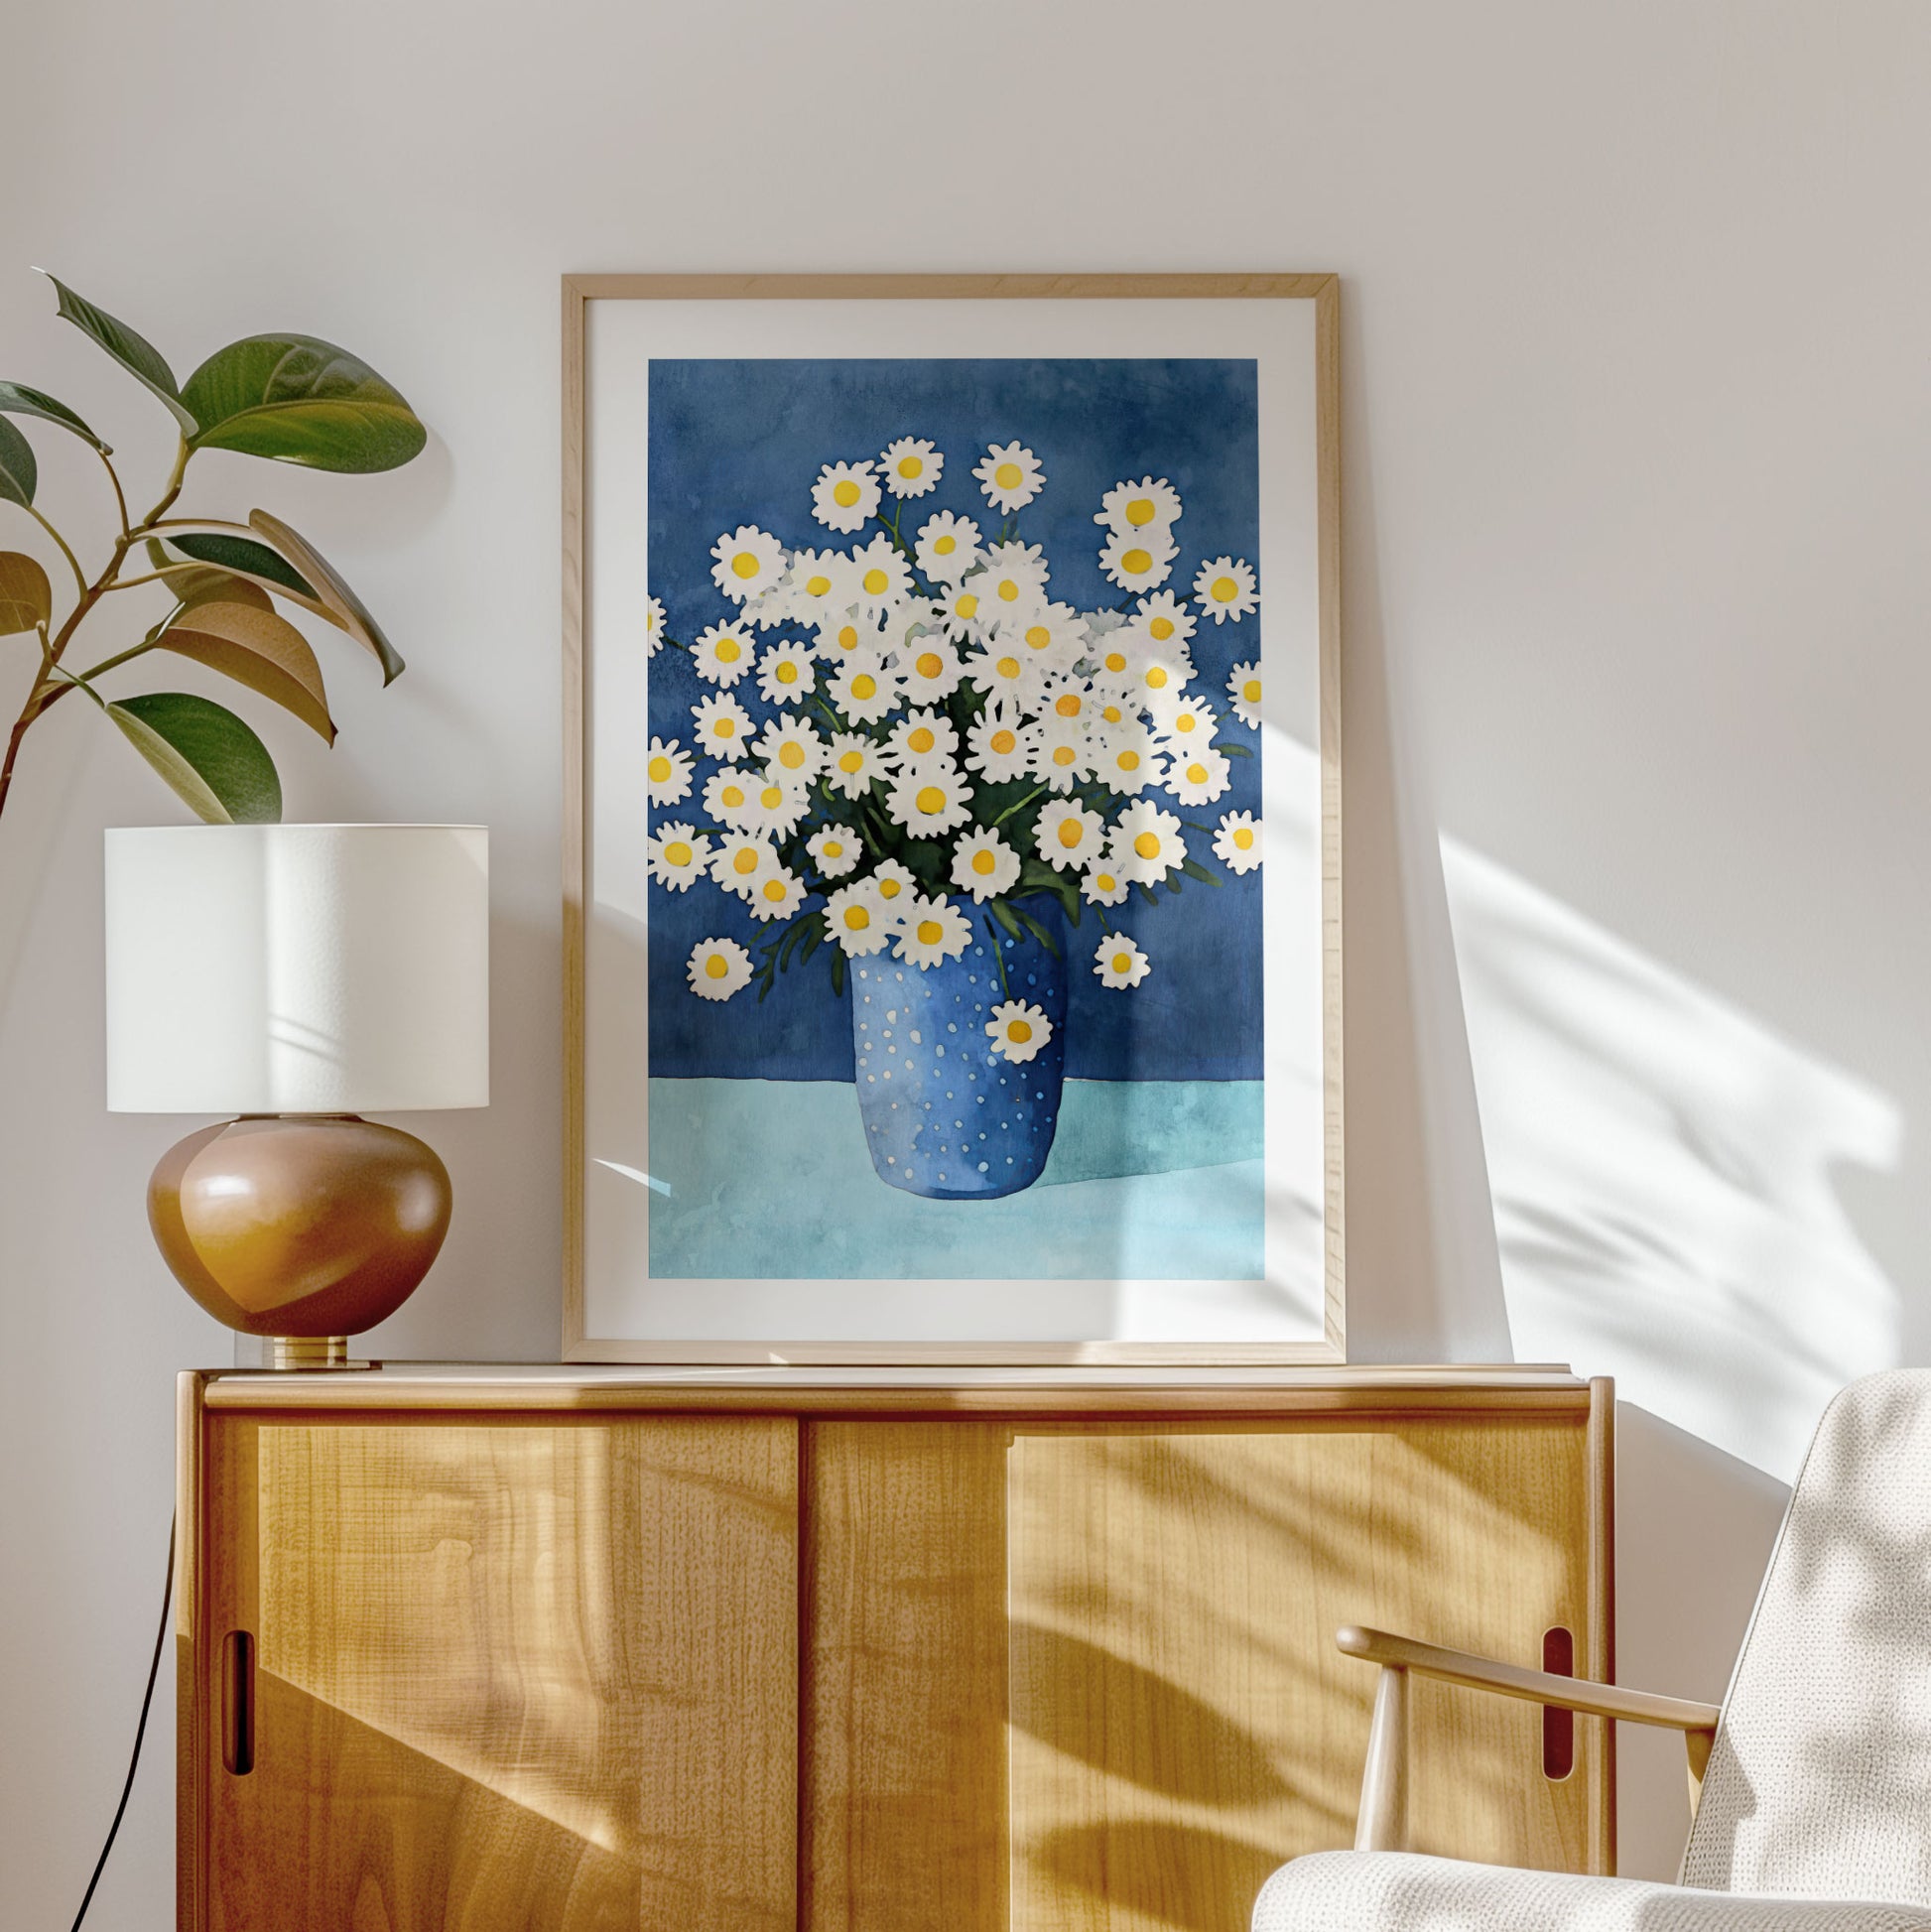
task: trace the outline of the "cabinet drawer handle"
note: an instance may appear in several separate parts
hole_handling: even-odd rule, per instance
[[[227,1772],[238,1776],[247,1774],[253,1769],[255,1753],[255,1676],[254,1639],[248,1630],[230,1630],[224,1641],[222,1679],[222,1755]]]
[[[1573,1771],[1575,1760],[1575,1713],[1554,1707],[1543,1707],[1543,1770],[1546,1778],[1554,1782],[1566,1779]],[[1545,1632],[1543,1643],[1543,1669],[1553,1675],[1574,1676],[1574,1636],[1566,1626],[1553,1626]]]

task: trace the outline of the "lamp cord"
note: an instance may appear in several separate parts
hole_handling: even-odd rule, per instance
[[[167,1635],[172,1598],[177,1523],[171,1518],[167,1576],[161,1619],[134,1739],[132,1752],[119,1802],[72,1927],[72,1932],[79,1932],[112,1850],[128,1804],[139,1763],[147,1724]]]

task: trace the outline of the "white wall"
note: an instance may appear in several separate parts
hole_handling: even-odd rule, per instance
[[[1915,1],[1684,0],[966,5],[343,0],[322,13],[224,1],[64,0],[10,25],[8,185],[0,201],[0,373],[45,385],[92,416],[140,471],[164,456],[162,415],[53,316],[39,261],[143,328],[185,367],[233,333],[287,324],[355,346],[404,387],[437,434],[413,469],[364,482],[207,458],[195,503],[276,506],[322,543],[390,624],[412,669],[387,695],[346,651],[326,651],[343,740],[333,754],[277,731],[293,816],[479,819],[495,832],[496,1105],[435,1121],[461,1204],[448,1259],[377,1345],[388,1354],[553,1355],[558,1328],[557,276],[571,268],[1334,268],[1345,274],[1351,1331],[1362,1358],[1559,1356],[1622,1381],[1623,1676],[1693,1693],[1720,1692],[1792,1461],[1823,1384],[1876,1359],[1930,1359],[1926,851],[1931,341],[1931,16]],[[98,828],[169,815],[170,803],[76,702],[33,743],[0,837],[0,1301],[13,1371],[0,1421],[0,1864],[11,1919],[65,1923],[113,1800],[154,1617],[170,1492],[172,1370],[228,1356],[151,1252],[140,1188],[167,1124],[100,1111]],[[108,1932],[163,1924],[172,1880],[165,1729],[91,1923]],[[1676,1764],[1634,1739],[1625,1744],[1625,1869],[1667,1869],[1678,1833]],[[84,452],[44,436],[46,501],[80,527],[102,507]]]

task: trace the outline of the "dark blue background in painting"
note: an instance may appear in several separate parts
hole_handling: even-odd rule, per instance
[[[878,529],[840,538],[812,517],[810,487],[826,461],[870,459],[900,435],[932,439],[947,459],[939,489],[906,505],[907,534],[940,508],[972,517],[988,538],[999,525],[970,472],[990,443],[1018,440],[1042,460],[1047,487],[1017,519],[1021,538],[1045,546],[1053,596],[1084,610],[1117,605],[1121,594],[1098,572],[1100,496],[1117,481],[1165,475],[1182,494],[1178,557],[1167,587],[1188,598],[1200,563],[1222,554],[1258,558],[1256,365],[1250,360],[653,360],[649,374],[649,588],[665,603],[667,635],[684,643],[730,611],[709,576],[715,539],[745,522],[772,532],[786,547],[849,547]],[[1137,894],[1107,917],[1140,940],[1154,967],[1137,991],[1107,991],[1091,968],[1101,929],[1091,907],[1071,932],[1067,1077],[1079,1079],[1240,1080],[1261,1078],[1260,873],[1213,887],[1194,879],[1152,908]],[[730,936],[754,952],[764,932],[739,902],[705,882],[681,894],[650,888],[650,1053],[655,1076],[852,1079],[849,1001],[831,996],[828,945],[802,969],[794,963],[760,1007],[751,988],[726,1003],[704,1002],[689,991],[684,965],[704,937]],[[1258,619],[1201,624],[1192,642],[1197,689],[1223,715],[1222,739],[1246,744],[1256,755],[1232,760],[1232,787],[1215,806],[1188,810],[1161,793],[1162,807],[1210,828],[1227,811],[1260,811],[1259,738],[1232,718],[1223,687],[1231,665],[1258,656]],[[651,666],[650,732],[691,743],[690,707],[708,691],[682,653],[662,650]],[[768,712],[748,676],[733,693],[760,722]],[[1188,832],[1190,849],[1219,874],[1209,836]],[[702,818],[697,791],[659,819]]]

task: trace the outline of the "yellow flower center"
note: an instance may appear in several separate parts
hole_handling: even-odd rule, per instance
[[[1000,676],[1007,680],[1014,680],[1020,675],[1021,667],[1018,659],[1006,655],[998,660],[995,668]]]
[[[1111,966],[1114,973],[1123,975],[1129,972],[1132,966],[1132,958],[1128,953],[1120,952],[1112,956]]]
[[[1229,576],[1222,576],[1214,580],[1210,587],[1210,592],[1216,601],[1224,603],[1233,601],[1239,595],[1239,587],[1235,580]]]
[[[775,785],[767,785],[760,794],[760,804],[766,811],[776,811],[784,802],[784,793],[782,788]]]
[[[1168,684],[1170,675],[1164,666],[1154,665],[1147,671],[1146,681],[1148,688],[1155,690],[1163,689]]]
[[[672,767],[670,759],[662,754],[649,759],[648,776],[653,783],[664,783],[671,777]]]
[[[1095,875],[1095,883],[1102,892],[1111,892],[1116,888],[1115,876],[1101,872]]]
[[[955,605],[956,614],[968,620],[974,617],[978,606],[978,599],[975,593],[966,592],[958,598]]]
[[[729,962],[722,955],[712,954],[706,961],[704,969],[707,976],[713,979],[718,979],[727,975],[729,968]]]
[[[1000,580],[997,589],[997,594],[1001,600],[1009,602],[1015,601],[1021,593],[1021,586],[1015,580],[1008,578]]]
[[[994,470],[994,483],[1000,490],[1009,492],[1019,488],[1023,480],[1023,471],[1017,463],[1007,461],[997,465]]]
[[[929,651],[919,655],[915,662],[915,668],[919,676],[928,680],[936,680],[942,675],[944,668],[944,661],[938,653]]]
[[[1188,766],[1186,774],[1189,783],[1197,786],[1207,784],[1209,775],[1207,769],[1197,762]]]
[[[761,889],[763,895],[769,903],[780,903],[786,896],[786,887],[783,881],[773,878],[765,882]]]
[[[864,755],[856,750],[849,750],[839,756],[837,763],[840,770],[849,775],[854,775],[863,769]]]
[[[1135,548],[1124,553],[1120,559],[1121,567],[1128,575],[1144,575],[1152,568],[1152,560],[1149,553],[1145,549]]]
[[[801,769],[806,761],[806,751],[804,745],[795,740],[788,740],[779,747],[778,760],[784,766],[793,770]]]
[[[935,554],[943,557],[953,555],[957,549],[957,539],[949,533],[940,535],[933,544]]]
[[[881,896],[889,900],[898,896],[901,889],[901,881],[893,877],[881,877],[877,882]]]
[[[1176,627],[1171,619],[1163,615],[1153,618],[1148,626],[1150,635],[1157,641],[1164,642],[1173,636]]]
[[[989,849],[981,848],[973,854],[970,862],[972,871],[981,876],[990,875],[996,868],[996,855]]]
[[[1187,711],[1176,714],[1173,729],[1179,734],[1190,734],[1197,729],[1199,720],[1197,714]]]
[[[722,802],[726,807],[734,809],[741,806],[745,801],[745,794],[738,786],[727,785],[720,794]]]
[[[992,748],[1001,755],[1008,755],[1016,748],[1016,736],[1010,729],[1001,728],[994,732],[990,741]]]
[[[868,595],[877,596],[884,592],[889,581],[888,575],[881,569],[874,567],[865,573],[862,580],[862,586]]]
[[[727,738],[733,736],[735,731],[735,720],[727,715],[714,720],[712,728],[717,736]]]
[[[760,561],[756,554],[747,551],[736,554],[732,560],[731,568],[735,576],[741,580],[748,580],[759,574]]]
[[[1102,661],[1104,668],[1111,673],[1117,674],[1125,668],[1127,661],[1126,656],[1118,650],[1107,651]]]
[[[838,649],[848,651],[856,646],[858,635],[855,625],[845,624],[838,631],[837,641]]]
[[[665,857],[670,864],[682,868],[692,863],[694,856],[693,847],[685,841],[675,840],[665,848]]]
[[[1072,766],[1077,761],[1077,753],[1072,745],[1062,745],[1055,747],[1052,756],[1055,763],[1063,768]]]
[[[944,935],[944,929],[937,920],[923,920],[917,925],[916,936],[920,944],[928,946],[938,946]]]
[[[1033,1038],[1033,1029],[1027,1021],[1014,1019],[1007,1025],[1007,1039],[1014,1044],[1025,1044]]]
[[[787,659],[781,661],[775,669],[775,677],[778,682],[785,685],[791,685],[797,683],[800,673],[799,667],[795,661]]]
[[[1150,498],[1140,497],[1129,501],[1126,506],[1125,513],[1127,521],[1135,527],[1141,527],[1152,521],[1157,513],[1155,504]]]
[[[854,697],[861,701],[868,701],[876,695],[877,689],[876,681],[868,674],[861,674],[852,681],[851,691]]]
[[[922,754],[932,751],[936,744],[936,735],[929,726],[919,725],[909,733],[907,741],[913,751]]]
[[[1242,685],[1242,696],[1244,701],[1250,704],[1257,704],[1261,700],[1262,688],[1260,679],[1249,679]]]
[[[726,637],[716,642],[715,653],[717,660],[722,663],[731,663],[736,661],[742,656],[742,648],[738,641],[731,637]]]
[[[805,586],[808,593],[815,597],[822,597],[828,594],[831,588],[831,580],[823,575],[815,575],[808,579]]]
[[[1138,752],[1128,749],[1120,753],[1116,762],[1120,771],[1129,772],[1137,770],[1142,762]]]
[[[1077,717],[1082,708],[1082,700],[1076,694],[1068,693],[1063,695],[1056,701],[1055,709],[1060,715],[1070,718]]]
[[[871,922],[867,908],[861,904],[851,904],[846,907],[842,916],[845,929],[855,932],[867,930]]]
[[[1117,723],[1121,721],[1123,713],[1117,705],[1107,705],[1102,709],[1102,718],[1108,723]]]
[[[909,454],[900,458],[897,467],[898,474],[905,479],[914,479],[923,473],[923,462],[918,456]]]
[[[1052,643],[1052,631],[1047,625],[1033,625],[1028,628],[1025,634],[1025,642],[1034,650],[1043,650]]]
[[[827,839],[823,847],[823,854],[826,858],[835,859],[841,857],[845,851],[841,841],[835,839]]]
[[[741,876],[748,876],[757,870],[760,862],[758,849],[746,847],[739,850],[732,859],[733,870]]]
[[[936,816],[945,812],[947,804],[947,795],[940,786],[930,785],[921,788],[916,796],[915,803],[918,811],[923,815]]]
[[[857,502],[861,493],[857,482],[847,477],[840,479],[834,485],[832,493],[835,503],[841,507],[848,508]]]
[[[1070,817],[1061,821],[1057,829],[1057,838],[1064,848],[1073,849],[1082,843],[1084,838],[1084,825],[1078,818]]]
[[[1134,850],[1141,858],[1150,860],[1158,856],[1161,850],[1161,841],[1157,835],[1150,832],[1143,832],[1134,838]]]
[[[1244,851],[1252,848],[1255,837],[1251,828],[1243,826],[1235,829],[1232,835],[1232,841],[1236,848]]]

